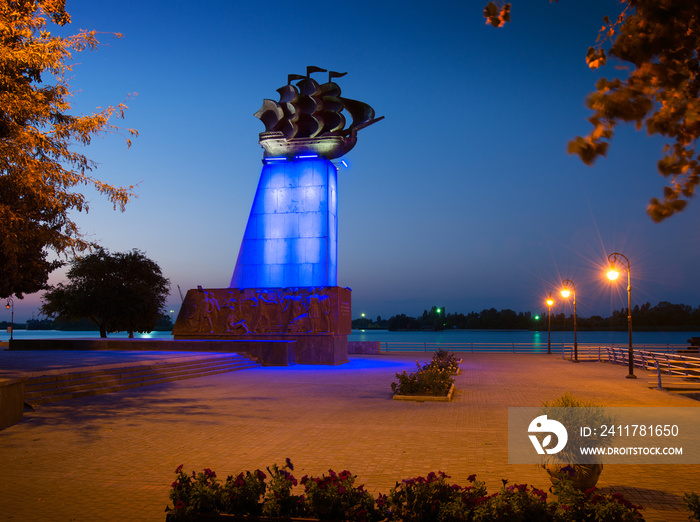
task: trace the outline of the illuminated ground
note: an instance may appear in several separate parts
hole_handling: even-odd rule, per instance
[[[507,407],[537,406],[570,390],[575,396],[615,406],[700,406],[700,402],[647,388],[649,373],[636,380],[624,379],[628,368],[593,362],[574,365],[555,355],[465,354],[462,373],[456,379],[457,391],[453,403],[416,403],[391,400],[390,386],[396,371],[415,369],[415,359],[426,361],[430,356],[422,354],[352,356],[349,364],[338,366],[298,366],[282,368],[259,368],[50,405],[26,414],[23,422],[0,432],[0,520],[163,520],[174,469],[181,463],[189,470],[210,467],[221,477],[243,470],[261,468],[289,457],[295,465],[295,475],[318,474],[349,469],[373,492],[386,492],[399,480],[441,469],[463,486],[472,472],[487,483],[490,493],[498,490],[502,478],[548,488],[548,477],[533,465],[507,464]],[[598,486],[611,487],[644,506],[646,520],[688,520],[682,501],[683,492],[700,489],[700,465],[606,465]],[[0,367],[7,353],[0,352]]]

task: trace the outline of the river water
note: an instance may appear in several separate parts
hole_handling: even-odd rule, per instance
[[[461,344],[465,343],[486,344],[547,344],[548,338],[548,331],[510,330],[448,330],[436,332],[432,331],[404,331],[392,332],[384,330],[353,330],[348,340],[355,341],[372,341],[406,343],[422,343]],[[700,337],[700,331],[690,332],[686,331],[674,332],[633,332],[633,344],[663,344],[686,345],[691,337]],[[579,344],[609,344],[628,345],[628,331],[578,331],[577,340]],[[574,343],[574,331],[556,331],[551,333],[551,340],[552,344]]]
[[[353,330],[349,337],[349,341],[376,341],[393,343],[480,344],[518,344],[547,345],[548,331],[508,330],[464,330],[426,331],[403,331],[393,332],[385,330]],[[633,332],[633,344],[656,344],[687,345],[690,337],[700,337],[700,331],[683,331],[679,332]],[[17,330],[16,330],[13,338],[20,339],[80,338],[98,338],[100,333],[94,331]],[[628,345],[628,333],[625,331],[579,331],[577,337],[578,344],[605,344]],[[574,331],[551,331],[551,344],[574,343]],[[169,332],[152,332],[148,334],[135,334],[135,338],[162,339],[173,339]],[[128,338],[127,332],[108,334],[108,338]],[[10,333],[0,332],[0,342],[5,342],[10,338]]]

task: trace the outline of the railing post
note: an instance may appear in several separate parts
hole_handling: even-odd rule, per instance
[[[659,365],[658,360],[655,359],[655,363],[657,372],[657,380],[658,382],[657,389],[662,390],[661,375],[660,369]]]

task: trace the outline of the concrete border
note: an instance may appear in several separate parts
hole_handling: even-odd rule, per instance
[[[453,396],[455,388],[454,384],[452,384],[446,396],[432,396],[410,395],[394,395],[393,400],[411,401],[420,402],[450,402]]]
[[[17,379],[0,379],[0,430],[1,430],[18,423],[22,420],[24,408],[24,377]]]

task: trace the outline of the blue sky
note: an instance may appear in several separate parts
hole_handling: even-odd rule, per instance
[[[700,201],[693,201],[684,213],[655,225],[644,212],[651,196],[661,196],[664,180],[655,170],[663,142],[627,126],[619,128],[608,155],[589,168],[565,151],[568,140],[590,130],[584,101],[598,77],[617,73],[613,66],[592,72],[585,64],[586,49],[594,43],[604,15],[619,13],[616,0],[514,1],[511,24],[498,30],[483,23],[483,0],[427,2],[365,1],[306,5],[272,0],[265,2],[213,1],[66,0],[74,23],[64,32],[73,33],[82,28],[124,33],[122,40],[101,34],[102,48],[76,55],[72,84],[76,114],[120,102],[133,92],[124,124],[141,132],[128,151],[121,136],[97,137],[84,153],[99,163],[95,176],[118,185],[138,184],[138,195],[121,214],[90,190],[91,212],[74,216],[86,235],[114,252],[138,248],[159,263],[173,287],[168,307],[178,311],[178,289],[228,286],[260,174],[262,150],[256,141],[264,126],[253,115],[265,98],[276,98],[289,73],[304,74],[307,64],[349,73],[338,81],[345,96],[370,103],[384,120],[360,132],[357,146],[345,157],[350,167],[339,172],[339,284],[353,289],[353,316],[417,315],[434,304],[466,313],[492,307],[538,312],[546,308],[542,300],[566,277],[576,282],[578,315],[608,314],[627,305],[624,285],[603,282],[601,268],[610,252],[623,252],[632,264],[633,305],[664,300],[698,306],[698,224]],[[23,319],[38,313],[38,294],[16,302],[16,318]],[[552,310],[571,313],[571,307],[557,302]],[[60,270],[51,277],[54,284],[63,278]]]

